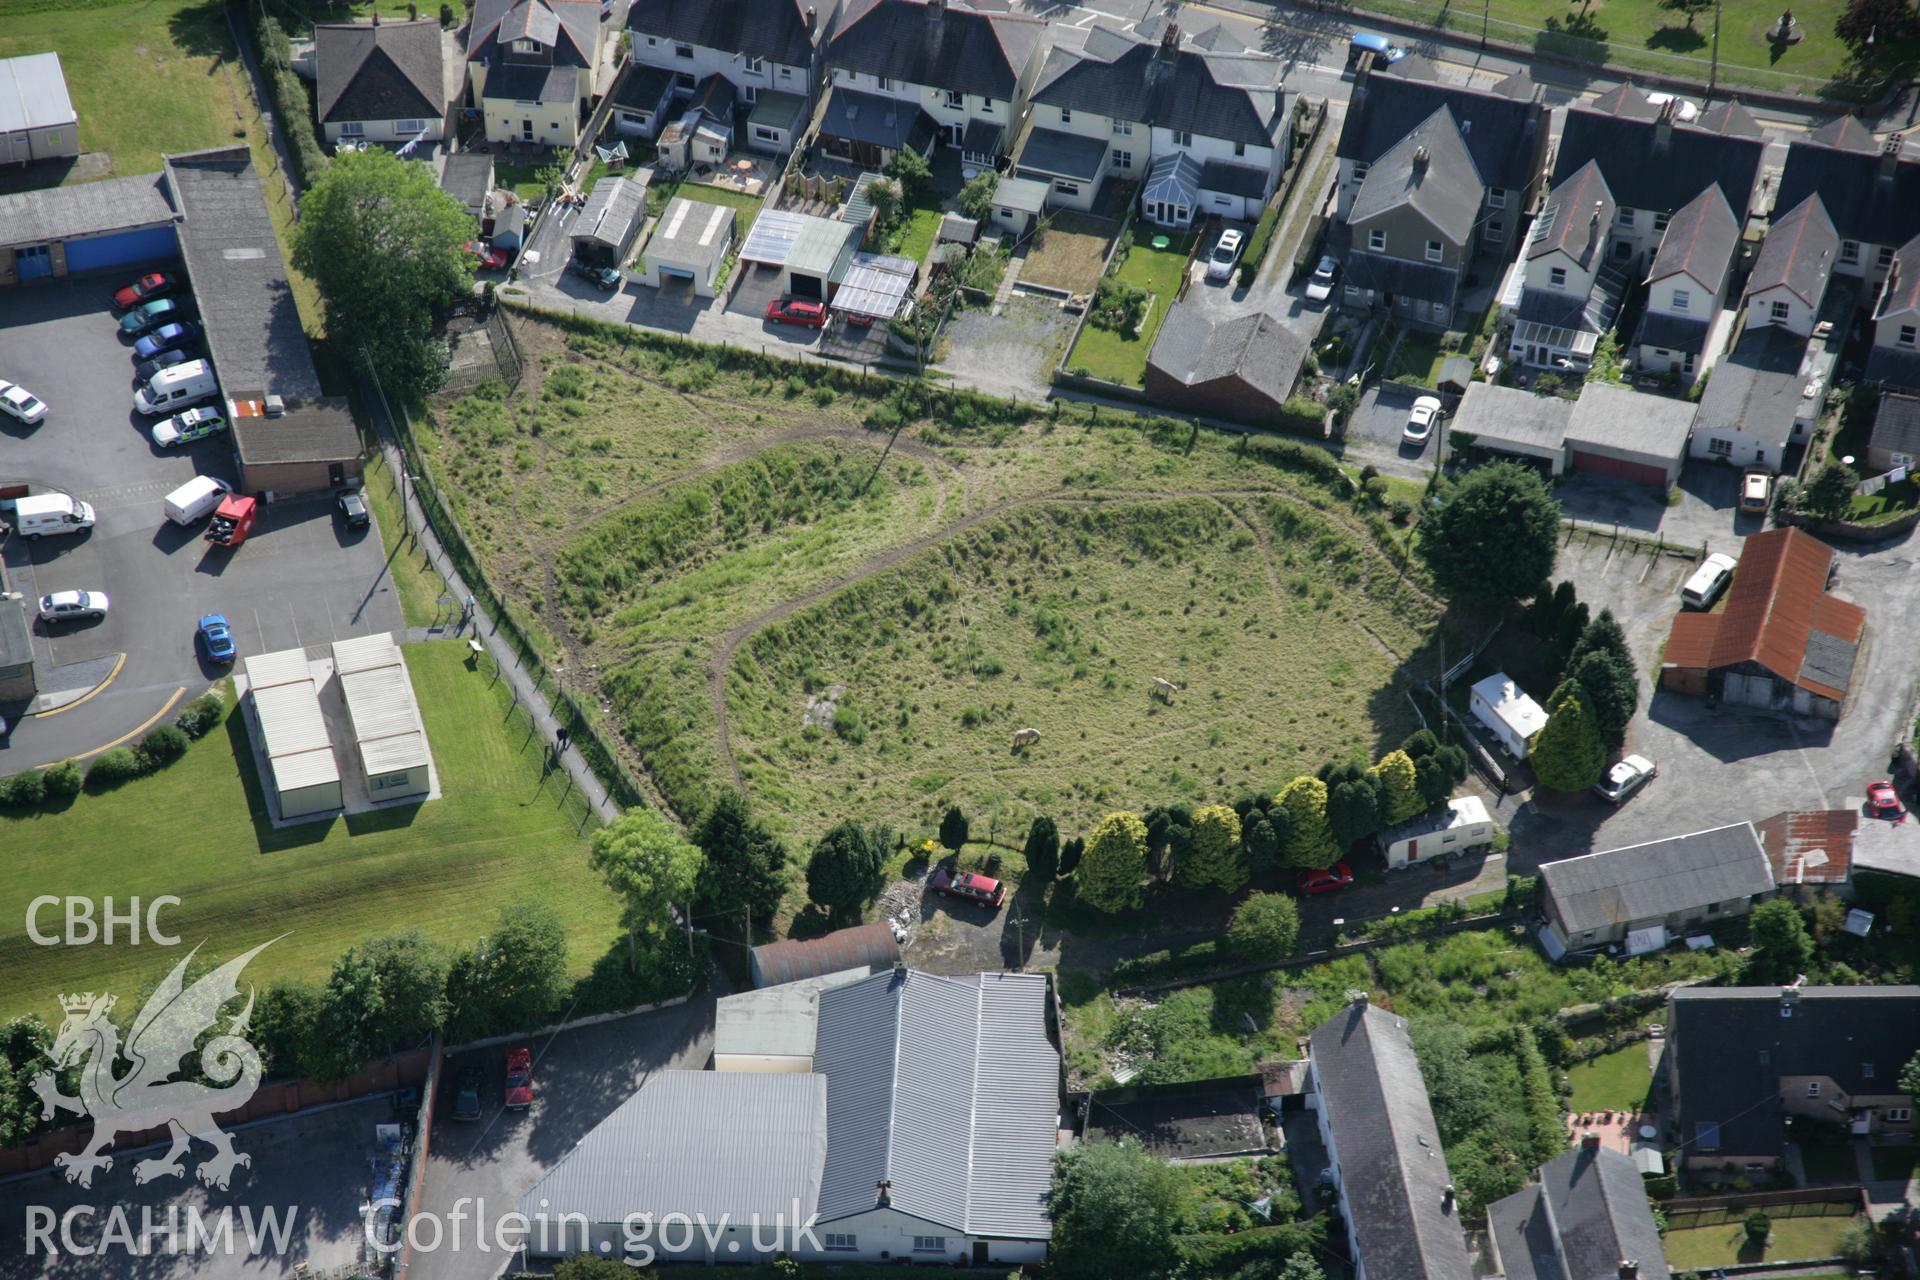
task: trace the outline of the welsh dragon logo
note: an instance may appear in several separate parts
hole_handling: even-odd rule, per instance
[[[185,1174],[184,1158],[196,1139],[216,1149],[196,1170],[201,1183],[225,1189],[236,1167],[250,1165],[250,1157],[234,1151],[231,1139],[213,1120],[244,1105],[258,1088],[262,1069],[258,1052],[244,1036],[254,1004],[250,985],[245,1006],[222,1031],[196,1047],[202,1033],[213,1027],[227,1003],[239,997],[239,973],[269,942],[242,954],[187,986],[184,975],[199,947],[178,963],[147,1001],[131,1028],[124,1049],[109,1015],[116,997],[91,993],[61,997],[65,1018],[48,1055],[57,1070],[79,1066],[77,1099],[62,1094],[53,1071],[42,1071],[32,1082],[48,1120],[61,1108],[93,1119],[93,1136],[83,1151],[54,1157],[68,1180],[89,1188],[95,1170],[112,1168],[112,1157],[104,1153],[118,1135],[167,1128],[172,1141],[167,1152],[134,1165],[135,1182]],[[199,1074],[214,1084],[173,1078],[192,1068],[181,1065],[190,1056],[197,1059]],[[123,1059],[131,1069],[116,1077],[114,1068]]]

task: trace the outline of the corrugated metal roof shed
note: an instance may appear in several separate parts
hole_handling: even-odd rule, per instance
[[[673,1212],[710,1224],[782,1221],[791,1229],[796,1199],[803,1222],[815,1211],[827,1146],[827,1080],[819,1074],[665,1071],[655,1075],[586,1136],[519,1200],[519,1211],[533,1221],[536,1246],[542,1218],[557,1231],[560,1214],[582,1214],[588,1222],[619,1223],[630,1214],[651,1214],[656,1222]]]
[[[311,681],[310,667],[303,649],[292,649],[246,657],[242,663],[249,689],[257,691],[277,685]]]
[[[253,691],[254,704],[269,759],[276,761],[283,756],[330,747],[330,739],[314,686],[310,681],[281,684]]]
[[[270,763],[276,787],[283,793],[315,786],[337,783],[340,779],[338,765],[330,745],[305,751],[273,757]]]
[[[738,255],[741,261],[777,266],[786,264],[807,220],[804,215],[784,210],[763,210],[755,221]]]
[[[886,923],[875,923],[836,931],[816,939],[783,941],[754,948],[752,955],[757,984],[764,987],[855,968],[868,969],[890,967],[900,959],[899,946]]]
[[[1844,883],[1850,876],[1855,835],[1861,816],[1854,808],[1782,812],[1754,824],[1769,858],[1777,885]]]
[[[877,319],[893,319],[905,303],[918,266],[912,259],[861,253],[855,253],[834,304],[840,312],[851,312]]]
[[[336,673],[343,675],[367,669],[391,666],[400,661],[398,648],[390,633],[382,632],[333,641],[332,654]]]
[[[863,233],[861,227],[831,219],[803,216],[804,222],[792,246],[785,263],[789,271],[818,276],[830,280],[839,281]]]
[[[1564,927],[1572,934],[1660,918],[1708,905],[1768,893],[1775,887],[1771,866],[1752,822],[1742,823],[1542,864],[1539,871],[1547,895]]]

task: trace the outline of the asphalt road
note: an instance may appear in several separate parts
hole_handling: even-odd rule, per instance
[[[122,280],[95,276],[0,291],[0,376],[23,383],[51,407],[47,420],[33,431],[5,419],[3,478],[79,497],[95,506],[99,523],[90,531],[29,541],[13,536],[0,548],[13,589],[32,597],[63,589],[104,590],[113,607],[98,623],[33,625],[41,694],[91,685],[120,652],[127,656],[115,679],[91,699],[48,715],[26,717],[0,746],[0,774],[95,750],[144,725],[175,697],[194,697],[226,670],[202,659],[193,637],[201,613],[225,613],[243,655],[403,626],[377,530],[349,531],[336,519],[328,496],[283,501],[267,506],[249,540],[238,549],[216,548],[164,518],[163,497],[198,472],[237,482],[231,439],[224,432],[182,448],[160,449],[148,434],[154,421],[134,411],[131,344],[119,335],[107,298]]]

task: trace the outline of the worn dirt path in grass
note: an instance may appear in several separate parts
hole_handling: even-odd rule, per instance
[[[888,551],[827,584],[771,608],[727,631],[711,660],[708,673],[710,707],[715,720],[720,757],[735,788],[744,790],[744,779],[732,749],[724,679],[741,646],[759,631],[817,602],[897,566],[908,559],[982,523],[1022,508],[1040,504],[1114,502],[1161,503],[1195,498],[1215,500],[1235,518],[1248,523],[1227,500],[1284,496],[1284,491],[1275,487],[1231,490],[1202,489],[1153,492],[1098,490],[1056,490],[997,501],[947,526]],[[1271,566],[1267,543],[1256,526],[1253,530],[1277,600],[1279,587]]]

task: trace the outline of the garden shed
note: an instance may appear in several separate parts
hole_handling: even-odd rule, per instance
[[[574,253],[584,260],[600,265],[619,267],[623,265],[644,223],[647,203],[645,180],[606,175],[595,185],[579,215],[573,221],[571,236]]]
[[[1043,209],[1048,189],[1047,184],[1028,179],[1013,177],[1002,177],[996,185],[992,221],[1019,236],[1025,236]]]
[[[849,266],[864,230],[858,225],[784,210],[762,210],[743,244],[739,256],[742,261],[779,268],[781,292],[801,298],[827,302]]]
[[[641,283],[656,288],[679,281],[689,282],[696,297],[715,297],[717,274],[733,241],[736,210],[727,206],[697,202],[677,196],[665,207],[643,251]]]

